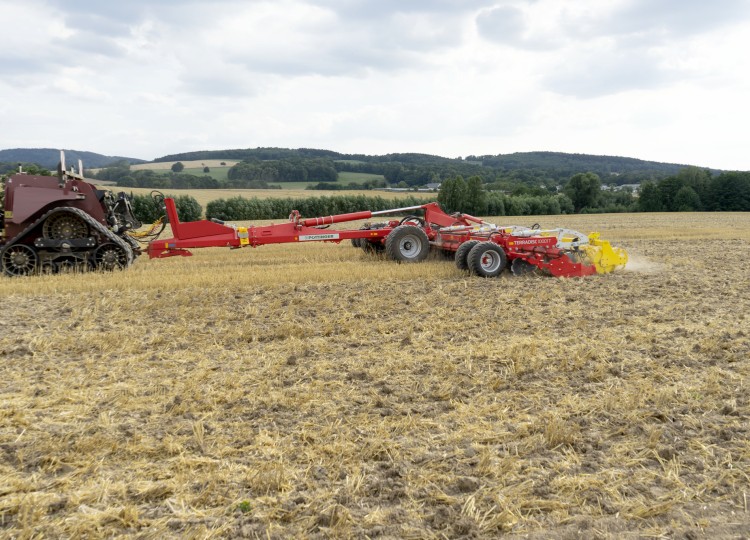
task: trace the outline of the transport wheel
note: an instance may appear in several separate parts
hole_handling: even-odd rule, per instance
[[[477,240],[470,240],[465,242],[460,245],[455,253],[455,258],[454,258],[456,266],[461,270],[468,270],[467,256],[471,249],[480,242]]]
[[[0,257],[0,264],[5,274],[11,276],[23,276],[32,274],[36,269],[38,258],[36,251],[30,246],[22,244],[18,244],[9,246],[2,251]]]
[[[360,238],[352,238],[351,241],[352,246],[359,248],[361,247],[361,243],[362,239]]]
[[[467,263],[470,270],[475,274],[482,277],[494,277],[499,275],[505,267],[507,262],[507,257],[504,251],[499,245],[492,242],[480,242],[471,249],[467,258]]]
[[[126,253],[121,246],[113,243],[105,243],[98,247],[94,255],[95,265],[97,270],[111,271],[115,269],[123,269],[127,264],[128,258]]]
[[[390,232],[386,238],[385,246],[386,254],[393,260],[400,262],[419,262],[424,260],[429,254],[430,247],[428,238],[426,234],[420,227],[412,225],[406,224],[395,228]]]
[[[88,225],[77,216],[66,212],[61,212],[53,215],[44,221],[42,229],[44,238],[51,239],[61,240],[87,237],[89,233]]]

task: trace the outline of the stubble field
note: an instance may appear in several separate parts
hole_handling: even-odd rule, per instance
[[[496,222],[592,229],[630,252],[631,264],[621,273],[584,279],[518,278],[481,279],[469,277],[438,257],[417,265],[396,265],[344,244],[284,245],[242,250],[196,249],[194,257],[150,261],[142,257],[127,272],[0,279],[0,536],[8,537],[277,538],[499,538],[740,538],[750,530],[750,404],[748,382],[750,371],[750,213],[502,217]]]

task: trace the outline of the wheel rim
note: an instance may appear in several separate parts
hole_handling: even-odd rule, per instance
[[[88,227],[84,221],[74,215],[62,213],[62,214],[54,215],[45,221],[43,227],[43,233],[44,237],[49,239],[64,240],[76,238],[80,238],[88,236]]]
[[[14,276],[19,276],[31,274],[35,269],[37,261],[37,256],[33,248],[22,244],[9,247],[3,254],[2,258],[3,266],[7,274]]]
[[[95,257],[96,261],[96,267],[105,270],[112,270],[125,267],[127,263],[127,255],[123,249],[115,244],[104,244],[97,249]]]
[[[414,235],[406,235],[400,240],[399,245],[399,250],[402,255],[407,258],[414,258],[418,256],[422,249],[422,243],[420,239]]]
[[[499,254],[491,250],[487,250],[481,255],[480,262],[481,267],[484,271],[489,273],[497,271],[500,266],[502,261]]]

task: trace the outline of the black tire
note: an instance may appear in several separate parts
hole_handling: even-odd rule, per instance
[[[477,240],[470,240],[465,242],[460,245],[455,253],[455,257],[454,258],[456,266],[461,270],[468,270],[469,268],[467,261],[467,256],[471,249],[480,242]]]
[[[386,238],[385,245],[386,253],[390,259],[400,262],[421,262],[429,255],[430,247],[429,240],[424,230],[419,227],[407,224],[398,226],[391,231]]]
[[[360,238],[352,238],[351,241],[352,246],[353,246],[356,248],[360,248],[362,239]]]
[[[507,263],[507,256],[502,248],[493,242],[488,241],[479,243],[472,248],[467,257],[467,263],[470,271],[476,275],[483,277],[496,277],[503,271]]]

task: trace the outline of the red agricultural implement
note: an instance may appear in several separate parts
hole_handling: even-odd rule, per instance
[[[499,226],[467,214],[446,214],[437,203],[380,211],[366,211],[303,219],[297,211],[292,211],[288,222],[262,226],[233,226],[217,220],[180,223],[173,199],[168,198],[164,201],[174,237],[166,240],[154,240],[148,244],[149,258],[192,255],[188,249],[207,247],[256,247],[269,244],[321,241],[338,243],[350,239],[354,245],[370,251],[382,251],[391,259],[401,262],[418,262],[424,260],[432,248],[453,254],[458,267],[484,277],[497,277],[507,266],[515,276],[537,271],[560,277],[584,276],[610,272],[627,264],[627,254],[621,248],[614,248],[595,233],[587,235],[568,229],[541,230],[537,227]],[[377,223],[366,223],[359,229],[328,229],[329,225],[370,219],[376,216],[417,212],[424,215],[409,215],[403,219]]]

